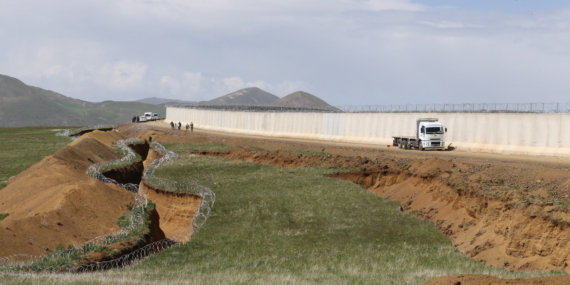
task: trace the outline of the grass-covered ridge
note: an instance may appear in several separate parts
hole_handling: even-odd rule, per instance
[[[323,177],[327,173],[339,171],[322,167],[287,169],[249,163],[230,161],[215,157],[202,157],[191,155],[195,151],[223,151],[231,149],[224,145],[200,144],[163,144],[179,155],[178,159],[157,169],[156,175],[167,179],[204,185],[216,193],[216,203],[204,228],[186,244],[168,249],[125,269],[77,275],[57,274],[41,275],[7,274],[0,277],[0,283],[21,284],[105,284],[311,284],[422,284],[435,276],[469,273],[484,273],[504,277],[527,277],[533,274],[514,273],[494,268],[488,268],[459,253],[444,236],[430,224],[410,215],[397,211],[397,204],[382,199],[351,183]]]

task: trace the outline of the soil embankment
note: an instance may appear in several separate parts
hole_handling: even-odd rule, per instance
[[[7,187],[0,191],[0,213],[9,213],[9,216],[0,222],[0,256],[24,254],[41,256],[53,252],[59,247],[78,246],[94,238],[119,230],[118,221],[121,216],[130,213],[129,206],[134,204],[134,194],[114,184],[107,184],[91,177],[85,172],[91,164],[118,159],[112,145],[125,137],[114,131],[95,131],[85,134],[51,156],[47,157],[10,180]],[[150,217],[151,223],[150,233],[141,241],[126,241],[125,243],[109,245],[110,248],[127,253],[147,243],[169,238],[171,242],[185,242],[190,239],[192,232],[192,220],[199,208],[201,201],[199,196],[186,193],[176,193],[154,188],[142,183],[140,188],[156,206]],[[154,160],[161,156],[145,142],[128,146],[144,160],[121,168],[104,172],[104,176],[115,180],[120,183],[141,183],[143,170]],[[91,262],[110,258],[94,252],[86,258]]]
[[[165,237],[177,242],[185,242],[189,241],[192,234],[192,221],[197,212],[202,201],[202,197],[188,193],[178,193],[157,189],[145,183],[141,183],[140,187],[146,194],[148,199],[155,202],[157,215],[155,220],[156,224]]]
[[[192,133],[169,130],[168,126],[153,125],[146,133],[163,142],[192,143],[218,143],[236,147],[253,147],[268,150],[239,149],[224,153],[200,153],[204,155],[216,155],[231,159],[268,164],[284,167],[298,167],[318,165],[332,165],[360,169],[349,173],[338,173],[331,176],[354,182],[384,197],[400,202],[402,209],[430,221],[444,233],[466,254],[489,265],[494,265],[511,270],[568,270],[568,254],[567,250],[570,196],[570,161],[553,158],[446,152],[421,152],[387,148],[286,139],[276,139],[199,130]],[[484,275],[458,275],[434,279],[427,284],[570,284],[568,276],[507,280]],[[316,152],[324,155],[305,155],[293,154],[288,151],[301,153]],[[137,130],[129,126],[123,131],[139,133],[141,127]]]
[[[156,222],[164,236],[176,242],[186,242],[190,240],[193,232],[192,220],[198,211],[202,200],[200,196],[190,193],[176,192],[168,191],[151,186],[143,180],[139,185],[139,189],[145,193],[148,199],[155,203],[155,209],[157,213]],[[151,148],[147,150],[142,165],[146,168],[153,161],[162,157],[158,152]],[[139,139],[143,140],[147,139],[156,133],[152,131],[147,131],[140,134],[135,133],[130,135],[137,134]]]
[[[120,216],[129,212],[127,205],[134,203],[132,194],[116,185],[103,183],[86,175],[86,170],[91,164],[118,158],[110,146],[110,142],[123,139],[117,132],[106,133],[95,131],[80,138],[11,179],[6,187],[0,193],[0,213],[9,213],[10,215],[0,222],[0,255],[22,254],[41,255],[55,251],[56,246],[80,245],[93,238],[118,230],[117,221]],[[105,136],[103,141],[97,139]]]
[[[504,180],[496,178],[502,174],[498,167],[465,163],[461,165],[447,160],[433,158],[428,160],[410,162],[408,165],[380,164],[362,171],[335,174],[330,176],[356,183],[380,196],[400,203],[403,211],[412,213],[423,219],[430,221],[443,233],[449,237],[457,248],[465,254],[490,266],[500,267],[512,270],[567,270],[570,250],[568,246],[570,231],[568,210],[566,206],[554,203],[558,189],[570,181],[567,177],[549,179],[549,185],[545,187],[529,184],[531,179],[536,184],[540,184],[536,178],[540,171],[526,179],[512,180]],[[543,193],[542,197],[536,197],[537,193]]]
[[[513,270],[567,270],[570,253],[570,218],[567,207],[561,199],[568,198],[568,192],[563,191],[570,183],[570,173],[565,169],[536,169],[532,167],[495,165],[483,162],[461,162],[436,158],[407,160],[393,159],[374,161],[370,158],[358,157],[349,158],[338,155],[304,155],[278,151],[274,152],[245,149],[236,149],[223,153],[196,153],[203,155],[215,155],[229,159],[267,164],[283,167],[328,166],[360,169],[352,172],[336,173],[328,176],[353,182],[383,197],[400,203],[403,211],[409,212],[433,223],[439,230],[450,238],[458,249],[467,255],[488,265]]]

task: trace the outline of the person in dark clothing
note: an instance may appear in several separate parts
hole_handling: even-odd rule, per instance
[[[172,120],[170,124],[171,125],[171,129],[174,130],[174,124]]]
[[[193,131],[193,122],[190,123],[190,129],[192,133]]]
[[[189,124],[187,123],[185,127],[186,128],[185,132],[187,132],[189,128]]]
[[[140,119],[139,117],[136,117],[136,123],[139,123]]]
[[[178,130],[182,129],[181,128],[181,122],[179,122],[178,125]]]

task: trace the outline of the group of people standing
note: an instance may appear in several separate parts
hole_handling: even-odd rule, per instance
[[[172,120],[170,123],[172,131],[173,130],[175,130],[175,127],[176,125],[179,131],[181,128],[181,122],[178,122],[178,124],[175,124]],[[193,132],[193,122],[190,122],[190,124],[187,123],[186,126],[186,133],[190,127],[190,131]]]
[[[137,116],[133,116],[132,119],[132,123],[139,123],[139,117]]]

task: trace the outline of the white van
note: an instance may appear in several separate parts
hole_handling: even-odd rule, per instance
[[[151,112],[145,112],[144,115],[146,119],[146,121],[151,121],[153,118],[152,119],[153,113]]]
[[[159,114],[155,113],[154,113],[152,117],[152,120],[158,120],[160,118]]]

